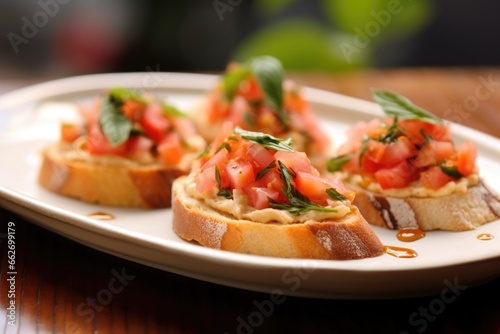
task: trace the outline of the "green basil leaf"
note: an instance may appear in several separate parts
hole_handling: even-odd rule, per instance
[[[125,142],[129,138],[132,128],[132,124],[128,118],[124,115],[119,108],[121,103],[114,102],[110,96],[102,98],[101,109],[99,119],[99,123],[104,134],[112,146],[117,146]]]
[[[142,103],[146,104],[148,103],[146,99],[144,98],[138,93],[132,90],[120,87],[115,87],[111,89],[110,88],[109,95],[113,98],[123,102],[127,100],[131,100]]]
[[[275,150],[291,152],[296,152],[291,146],[292,140],[291,138],[286,139],[280,139],[268,134],[259,132],[246,131],[239,127],[236,127],[234,131],[235,133],[240,135],[244,139],[257,143],[265,147],[266,148]]]
[[[268,56],[261,56],[259,57],[251,58],[247,63],[255,77],[260,87],[264,94],[266,104],[270,106],[275,111],[276,115],[283,125],[287,128],[289,123],[288,116],[285,112],[283,106],[283,90],[284,70],[280,61],[274,57]]]
[[[334,172],[338,171],[352,158],[352,154],[348,154],[346,155],[342,155],[329,159],[327,163],[327,170],[330,172]]]
[[[462,175],[458,170],[456,166],[448,166],[444,164],[441,164],[439,165],[443,173],[455,179],[459,179],[463,176]]]
[[[419,120],[431,123],[439,124],[443,124],[443,120],[423,109],[415,105],[408,99],[396,93],[388,91],[376,89],[372,89],[372,94],[375,100],[381,107],[388,116],[397,117],[400,119],[410,119]]]
[[[336,189],[332,188],[328,188],[326,191],[327,195],[334,200],[339,201],[343,201],[347,200],[347,197],[338,192]]]
[[[233,97],[240,83],[244,80],[249,76],[251,72],[250,68],[246,67],[247,66],[243,66],[231,72],[226,72],[223,77],[223,89],[224,95],[227,100],[231,100]]]

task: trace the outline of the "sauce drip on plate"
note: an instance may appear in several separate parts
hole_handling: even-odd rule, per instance
[[[402,247],[394,246],[390,246],[384,245],[383,250],[385,253],[394,257],[401,258],[413,258],[417,256],[417,252],[411,249]]]
[[[111,220],[115,218],[112,214],[110,214],[103,212],[95,212],[88,214],[89,217],[94,219],[103,220]]]
[[[484,241],[488,241],[494,239],[494,236],[492,234],[488,233],[482,233],[477,236],[477,239]]]
[[[415,228],[404,228],[406,229],[401,229],[397,234],[398,241],[399,240],[405,242],[412,242],[422,238],[425,236],[425,232],[419,229]]]

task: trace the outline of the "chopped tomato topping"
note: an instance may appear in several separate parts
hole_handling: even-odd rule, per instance
[[[180,162],[181,158],[182,158],[183,152],[180,141],[179,135],[175,133],[169,133],[163,138],[157,148],[160,157],[162,161],[165,165],[174,165]]]
[[[440,188],[449,182],[455,181],[455,179],[445,174],[439,166],[433,166],[421,173],[420,180],[424,187],[431,189],[436,190]]]
[[[177,131],[182,138],[188,138],[196,134],[196,129],[194,125],[191,121],[186,118],[175,118],[172,120],[174,129]]]
[[[256,79],[252,76],[251,76],[244,80],[240,83],[240,84],[238,88],[238,94],[245,98],[248,102],[250,102],[259,101],[263,99],[263,94],[260,88]]]
[[[409,158],[416,154],[416,149],[412,142],[406,137],[402,136],[395,141],[387,144],[381,160],[380,161],[381,164],[387,167],[392,167]]]
[[[426,143],[418,153],[415,162],[415,167],[425,167],[430,166],[443,161],[449,158],[454,155],[455,151],[453,144],[451,142],[435,141],[431,141]]]
[[[251,205],[257,209],[262,209],[269,208],[269,197],[275,201],[279,201],[280,196],[280,192],[276,190],[264,187],[250,187],[246,192],[250,199]]]
[[[235,125],[247,130],[268,133],[276,137],[285,138],[294,133],[300,133],[313,143],[306,146],[308,153],[325,153],[330,145],[330,139],[319,126],[319,122],[307,106],[307,102],[298,86],[290,80],[283,80],[281,84],[283,88],[282,101],[272,101],[265,96],[275,96],[274,92],[268,92],[263,90],[270,87],[260,87],[258,76],[250,71],[243,73],[241,77],[235,76],[234,81],[230,79],[231,96],[227,96],[226,84],[225,80],[219,81],[211,92],[207,93],[208,114],[207,119],[209,124],[221,124],[226,121],[230,121]],[[229,75],[241,69],[243,65],[236,63],[226,66],[225,73]],[[280,102],[280,110],[275,110],[278,106],[271,102]]]
[[[261,187],[265,187],[276,190],[281,191],[284,185],[283,181],[280,176],[280,174],[277,168],[270,170],[266,173],[258,180],[256,180],[256,185],[260,186]]]
[[[311,164],[307,156],[304,152],[294,152],[278,151],[274,156],[277,161],[281,161],[284,165],[295,173],[300,172],[306,172],[314,174],[319,175],[319,173]]]
[[[457,164],[456,166],[459,172],[464,176],[468,176],[475,172],[475,161],[477,157],[477,149],[475,144],[471,142],[466,142],[460,146],[457,151]]]
[[[71,143],[81,136],[83,134],[83,130],[81,125],[72,123],[62,123],[60,126],[60,136],[62,141],[69,143]]]
[[[381,163],[382,159],[384,158],[384,154],[387,147],[387,145],[381,142],[376,141],[374,140],[370,140],[367,145],[367,148],[365,153],[366,157],[376,163]]]
[[[218,196],[224,196],[236,189],[241,190],[248,198],[248,204],[258,209],[263,209],[272,206],[269,201],[287,205],[294,203],[293,198],[303,201],[304,206],[336,206],[337,198],[331,198],[327,192],[331,187],[351,201],[354,199],[354,192],[346,188],[339,179],[320,178],[318,170],[312,166],[305,153],[293,151],[283,151],[287,146],[278,146],[268,138],[252,140],[243,138],[237,133],[226,133],[225,139],[221,136],[217,139],[220,150],[214,153],[207,152],[205,163],[200,164],[197,176],[196,190],[203,194],[207,193],[214,194],[214,187]],[[223,128],[232,129],[231,123]],[[284,172],[283,165],[288,169],[289,173]],[[216,174],[217,169],[219,175],[217,181]]]
[[[103,133],[98,123],[93,123],[88,125],[87,144],[87,149],[90,154],[101,155],[109,154],[122,155],[126,152],[127,147],[126,143],[116,146],[112,146]]]
[[[224,166],[225,170],[230,182],[232,188],[241,189],[247,185],[255,180],[255,176],[253,170],[252,165],[249,161],[240,159],[238,160],[231,160],[226,164]]]
[[[374,174],[377,181],[380,185],[382,189],[397,188],[403,188],[407,186],[416,179],[417,175],[415,172],[415,168],[412,164],[407,161],[402,161],[397,165],[393,167],[385,168],[380,169]]]
[[[139,122],[142,128],[146,133],[155,143],[159,144],[170,127],[170,123],[167,118],[163,115],[163,111],[161,106],[156,103],[152,103],[145,109],[143,113]]]
[[[131,155],[141,154],[147,152],[151,152],[152,148],[154,144],[152,140],[146,137],[141,135],[136,135],[138,136],[133,136],[128,139],[127,144],[127,153]]]
[[[321,205],[326,205],[327,201],[330,197],[327,195],[326,190],[330,188],[334,188],[340,193],[349,198],[349,200],[353,200],[355,194],[353,191],[349,191],[339,180],[333,179],[322,178],[318,176],[308,173],[302,172],[298,172],[295,180],[295,184],[298,191],[310,198],[312,201]]]
[[[133,100],[126,100],[121,107],[122,112],[128,119],[132,121],[136,121],[140,118],[142,111],[144,107],[144,104]]]
[[[230,122],[224,122],[217,136],[212,143],[210,149],[209,155],[213,155],[220,147],[224,142],[226,138],[230,137],[231,135],[234,131],[234,125]]]
[[[228,151],[224,148],[218,152],[216,153],[211,157],[203,164],[202,163],[201,169],[202,171],[209,168],[217,165],[220,170],[222,167],[222,163],[227,160],[228,156]]]
[[[352,157],[341,168],[345,171],[356,174],[361,174],[365,179],[365,183],[375,179],[383,189],[408,187],[411,182],[418,180],[427,188],[436,189],[450,181],[450,176],[443,173],[440,166],[455,167],[461,176],[468,176],[476,171],[475,162],[477,154],[475,145],[470,142],[456,150],[451,139],[450,126],[446,124],[439,124],[431,123],[420,120],[400,120],[393,124],[395,119],[389,118],[383,121],[375,120],[368,122],[359,122],[347,131],[347,141],[339,149],[339,155],[348,155]]]
[[[201,173],[197,175],[196,184],[196,189],[198,193],[204,194],[210,191],[218,186],[217,183],[215,176],[215,166],[212,166],[202,171],[201,172]]]
[[[275,159],[274,155],[262,146],[256,143],[255,143],[250,146],[246,152],[246,156],[247,155],[252,158],[256,165],[259,169],[263,169],[264,168],[271,164]]]

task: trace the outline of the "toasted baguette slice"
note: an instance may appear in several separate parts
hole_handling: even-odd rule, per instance
[[[459,231],[472,230],[484,224],[500,218],[500,198],[481,181],[470,188],[464,193],[454,193],[439,197],[409,197],[401,198],[385,196],[359,188],[353,188],[357,193],[353,204],[357,206],[367,221],[374,225],[391,229],[418,228],[424,231],[437,230]]]
[[[78,199],[86,202],[112,206],[154,208],[171,207],[171,186],[174,179],[189,172],[189,164],[184,164],[172,167],[167,167],[158,163],[140,165],[118,158],[83,159],[76,157],[73,149],[61,143],[57,143],[46,148],[42,153],[42,163],[38,179],[40,185],[45,188],[56,193]]]
[[[189,241],[195,241],[204,246],[212,248],[247,254],[288,258],[304,258],[346,260],[373,257],[380,255],[383,251],[383,245],[371,227],[360,214],[356,207],[351,206],[351,212],[339,220],[331,221],[296,223],[291,224],[269,223],[265,224],[248,220],[239,220],[229,214],[217,211],[207,205],[201,200],[190,197],[186,190],[187,184],[192,181],[187,177],[182,177],[174,181],[173,188],[173,229],[181,237]]]

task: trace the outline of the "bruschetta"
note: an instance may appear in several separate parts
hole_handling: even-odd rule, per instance
[[[348,189],[337,179],[321,177],[317,169],[313,167],[305,153],[297,151],[290,146],[291,141],[276,138],[268,134],[247,131],[226,122],[207,152],[201,156],[190,174],[176,179],[173,185],[173,229],[183,239],[196,242],[207,247],[241,253],[276,257],[297,258],[332,259],[342,260],[372,257],[382,254],[383,246],[372,228],[351,203],[355,193]]]
[[[193,114],[200,133],[209,142],[214,140],[223,123],[229,121],[245,130],[263,132],[279,138],[293,138],[293,147],[299,151],[303,151],[314,161],[328,153],[331,147],[330,139],[321,128],[317,118],[310,108],[299,85],[291,80],[285,78],[284,70],[280,61],[270,56],[263,56],[249,59],[246,63],[231,62],[213,89],[209,91],[195,108]]]
[[[42,153],[42,163],[38,178],[39,184],[45,188],[62,195],[69,196],[87,202],[113,206],[153,208],[171,207],[171,186],[174,179],[189,172],[193,161],[206,145],[204,139],[196,133],[194,124],[179,110],[151,96],[143,96],[133,91],[117,87],[105,92],[90,105],[80,105],[81,121],[61,124],[59,141],[48,146]]]
[[[347,141],[338,149],[338,155],[328,161],[328,171],[339,175],[346,184],[358,193],[354,202],[369,223],[391,229],[416,228],[426,231],[439,229],[453,231],[470,230],[499,218],[500,214],[500,201],[498,195],[489,188],[482,179],[476,164],[477,150],[474,142],[468,141],[458,144],[453,141],[450,129],[451,125],[396,93],[382,90],[373,90],[373,96],[387,115],[386,119],[374,119],[369,122],[359,122],[347,131]]]

